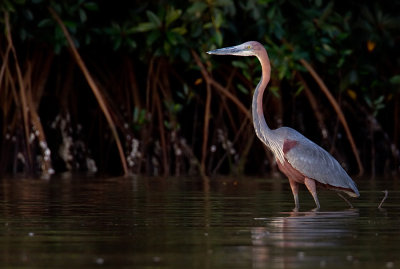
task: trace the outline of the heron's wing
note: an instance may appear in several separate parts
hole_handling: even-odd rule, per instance
[[[317,181],[324,184],[328,184],[332,186],[343,188],[350,188],[357,194],[359,193],[355,184],[335,158],[334,158],[325,150],[305,137],[304,140],[297,141],[296,145],[286,152],[284,156],[292,166],[304,175]]]

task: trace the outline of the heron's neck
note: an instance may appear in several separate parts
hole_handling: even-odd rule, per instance
[[[272,134],[271,130],[268,126],[264,117],[263,110],[263,94],[268,83],[270,79],[271,68],[267,52],[263,49],[257,56],[261,64],[262,68],[262,75],[261,79],[256,88],[253,97],[252,104],[252,108],[253,122],[256,133],[260,140],[261,140],[268,146],[270,146],[268,141],[269,141]]]

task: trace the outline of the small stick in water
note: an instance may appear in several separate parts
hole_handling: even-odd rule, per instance
[[[384,202],[388,196],[388,190],[385,190],[381,192],[384,192],[385,195],[382,200],[378,207],[378,209],[381,209],[381,207]]]

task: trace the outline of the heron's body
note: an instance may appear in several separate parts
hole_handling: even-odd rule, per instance
[[[283,156],[283,158],[276,157],[277,164],[279,168],[289,179],[304,185],[305,177],[316,180],[317,185],[330,189],[342,191],[354,197],[359,195],[356,185],[336,160],[325,150],[292,128],[286,127],[281,127],[273,131],[277,137],[280,136],[278,149],[281,153],[276,153],[271,149],[273,151],[275,156]]]
[[[250,41],[237,46],[210,51],[209,54],[248,56],[257,56],[262,66],[262,77],[253,95],[252,110],[254,128],[259,139],[273,152],[277,162],[278,168],[288,177],[295,201],[296,209],[299,209],[298,192],[298,188],[299,184],[305,184],[312,195],[318,208],[320,207],[316,190],[316,186],[343,192],[353,197],[358,197],[359,195],[356,185],[337,161],[325,150],[292,128],[287,127],[283,127],[273,130],[268,127],[263,114],[262,103],[262,99],[264,91],[270,79],[270,64],[267,52],[263,46],[259,43],[254,41]]]

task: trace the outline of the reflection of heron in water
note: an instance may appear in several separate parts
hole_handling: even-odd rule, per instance
[[[359,197],[359,193],[356,185],[337,161],[329,153],[313,142],[305,137],[294,129],[287,127],[283,127],[273,130],[268,127],[263,114],[262,101],[263,93],[270,79],[271,66],[268,55],[264,47],[259,43],[255,41],[251,41],[236,46],[219,49],[207,52],[210,54],[223,55],[250,56],[256,56],[260,61],[262,68],[262,77],[254,92],[252,104],[252,108],[253,122],[257,136],[273,153],[277,161],[279,169],[288,177],[294,198],[296,211],[299,207],[298,190],[300,184],[305,184],[307,188],[314,198],[317,208],[321,208],[317,196],[316,187],[318,186],[346,193],[352,197]]]
[[[356,235],[353,228],[356,226],[359,213],[357,209],[349,209],[349,210],[334,212],[317,212],[313,211],[307,212],[288,212],[280,217],[256,218],[255,220],[261,224],[256,227],[251,228],[251,239],[253,246],[253,262],[257,268],[278,267],[283,264],[282,268],[289,267],[290,263],[295,263],[302,259],[311,258],[306,256],[309,249],[329,249],[343,245],[343,238],[352,238]],[[279,260],[271,259],[272,253],[278,253]],[[322,257],[314,257],[315,260]],[[330,258],[334,259],[334,255]],[[329,257],[324,258],[329,259]]]
[[[306,212],[287,212],[288,216],[265,218],[257,218],[256,221],[261,221],[265,223],[261,228],[268,233],[258,233],[256,228],[253,234],[254,238],[262,239],[263,238],[269,243],[273,242],[273,244],[283,246],[315,246],[327,244],[334,244],[334,242],[325,240],[319,241],[318,239],[326,238],[329,235],[333,235],[338,236],[351,233],[351,231],[347,228],[350,221],[360,215],[357,209],[350,209],[345,211],[325,212],[316,212],[312,211]]]

